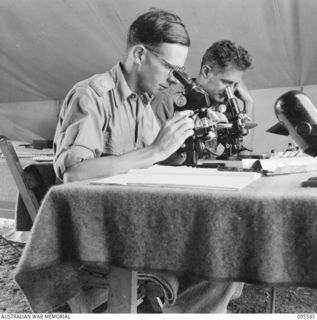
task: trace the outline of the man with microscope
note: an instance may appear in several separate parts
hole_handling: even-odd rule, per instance
[[[151,10],[136,19],[129,28],[126,57],[109,71],[92,77],[77,84],[70,90],[63,103],[54,139],[55,160],[54,165],[56,174],[64,183],[69,182],[124,173],[133,168],[146,168],[169,157],[194,133],[194,124],[191,116],[194,112],[187,110],[175,114],[160,128],[150,106],[151,96],[165,89],[174,82],[173,71],[182,69],[186,58],[190,41],[187,31],[179,17],[163,10]],[[212,282],[198,278],[178,279],[175,275],[180,287],[175,303],[171,304],[164,304],[163,312],[172,313],[194,313],[226,312],[227,305],[236,290],[236,282]]]
[[[250,55],[247,50],[231,41],[227,40],[223,40],[214,43],[207,49],[202,59],[199,75],[193,82],[203,89],[207,93],[209,101],[209,108],[217,112],[209,113],[208,117],[219,122],[228,122],[228,117],[230,121],[230,114],[226,108],[226,104],[228,100],[228,94],[239,100],[242,105],[241,111],[238,116],[245,121],[249,121],[253,116],[253,100],[248,90],[242,80],[245,71],[251,68],[252,61]],[[177,84],[158,94],[153,100],[151,104],[154,111],[161,125],[173,116],[175,111],[190,109],[194,109],[200,106],[190,106],[189,96],[190,94],[182,84]],[[177,160],[181,163],[186,159],[181,160],[179,156]]]
[[[208,94],[209,101],[205,103],[212,109],[217,111],[206,114],[207,118],[215,120],[215,116],[217,122],[228,122],[226,115],[226,110],[222,109],[229,98],[228,95],[234,95],[239,99],[243,105],[243,109],[239,116],[244,116],[244,120],[249,121],[253,115],[253,100],[248,90],[242,80],[245,71],[251,68],[252,61],[249,53],[241,46],[237,46],[234,42],[227,40],[223,40],[214,43],[207,49],[202,59],[200,71],[198,77],[193,81]],[[189,106],[191,98],[190,96],[191,92],[186,92],[186,83],[171,86],[170,88],[158,94],[153,100],[151,105],[161,125],[173,116],[176,110],[189,109],[196,109],[200,106]],[[172,155],[168,160],[176,164],[188,164],[189,160],[188,158],[189,154],[187,149],[187,152]],[[237,284],[236,292],[233,297],[237,297],[241,294],[243,287],[243,283]],[[197,159],[191,159],[190,164],[197,164]],[[205,141],[206,146],[209,143]]]

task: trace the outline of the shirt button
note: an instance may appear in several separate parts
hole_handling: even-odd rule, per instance
[[[107,83],[106,80],[101,80],[100,83],[101,86],[105,87]]]

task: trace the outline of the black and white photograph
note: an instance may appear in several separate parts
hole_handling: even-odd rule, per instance
[[[90,319],[102,316],[121,319],[135,314],[179,318],[184,313],[196,320],[211,313],[212,319],[249,318],[317,319],[317,4],[317,0],[0,0],[0,319],[77,319],[83,314]]]

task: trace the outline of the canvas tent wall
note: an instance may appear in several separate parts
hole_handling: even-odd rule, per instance
[[[130,23],[140,14],[152,7],[165,9],[177,14],[183,19],[191,36],[192,44],[186,65],[188,73],[192,76],[197,75],[202,55],[212,42],[222,39],[230,39],[242,45],[251,52],[255,67],[245,75],[245,82],[252,91],[255,101],[255,119],[259,126],[250,137],[253,141],[253,146],[256,151],[267,151],[272,148],[282,149],[290,139],[273,135],[264,131],[277,121],[273,112],[273,104],[280,95],[292,88],[303,90],[317,105],[317,42],[315,34],[317,30],[317,0],[122,0],[54,0],[50,1],[36,0],[0,0],[0,133],[17,140],[51,139],[54,133],[60,102],[73,84],[96,73],[103,73],[119,60],[124,58],[126,34]]]

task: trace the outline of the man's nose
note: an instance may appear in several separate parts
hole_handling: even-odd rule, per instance
[[[177,84],[180,82],[174,77],[172,72],[170,72],[167,80],[169,84]]]

